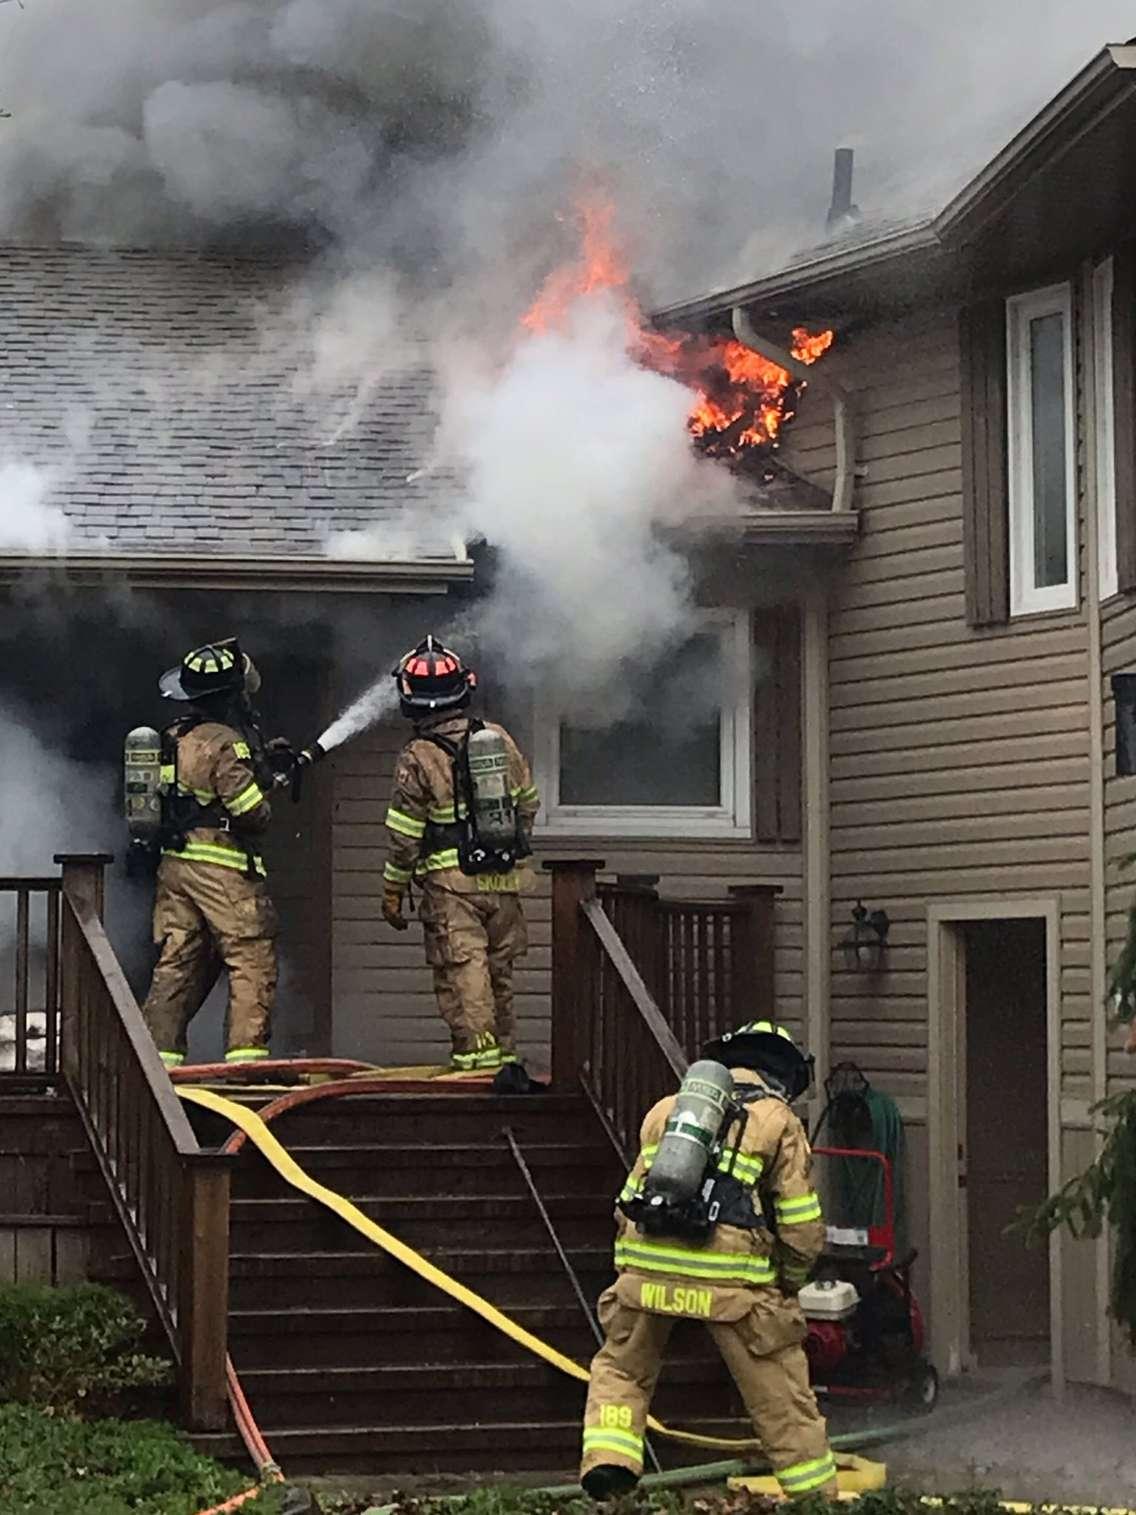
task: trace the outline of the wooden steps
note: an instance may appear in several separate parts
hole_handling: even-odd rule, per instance
[[[286,1471],[375,1473],[572,1470],[577,1459],[585,1387],[552,1369],[376,1248],[333,1213],[287,1187],[251,1145],[245,1145],[234,1173],[231,1221],[230,1351],[250,1404],[274,1454]],[[584,1098],[448,1093],[354,1095],[309,1103],[281,1115],[271,1128],[304,1169],[544,1340],[586,1366],[595,1341],[501,1131],[513,1130],[589,1300],[593,1301],[612,1278],[612,1202],[623,1171]],[[684,1424],[711,1416],[734,1435],[747,1433],[731,1385],[704,1331],[679,1327],[657,1395],[657,1411]],[[194,1438],[204,1450],[239,1459],[241,1446],[232,1434]],[[202,1139],[220,1142],[228,1129],[211,1114],[194,1109],[192,1117]]]

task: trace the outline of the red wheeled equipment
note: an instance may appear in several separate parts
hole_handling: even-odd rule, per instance
[[[910,1283],[915,1249],[896,1259],[894,1182],[891,1161],[879,1152],[856,1148],[818,1146],[814,1149],[827,1226],[827,1242],[810,1284],[800,1293],[809,1331],[804,1344],[814,1390],[820,1395],[864,1402],[901,1402],[928,1412],[937,1402],[939,1383],[936,1371],[924,1355],[925,1339],[923,1317]]]

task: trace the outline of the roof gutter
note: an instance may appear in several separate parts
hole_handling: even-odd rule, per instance
[[[56,577],[76,585],[104,586],[109,582],[124,582],[134,588],[180,590],[239,590],[442,595],[454,584],[469,582],[474,576],[474,563],[445,558],[402,561],[364,561],[294,556],[260,558],[188,553],[142,554],[97,553],[40,555],[0,553],[0,584],[13,582],[30,573]]]
[[[854,482],[855,452],[856,443],[854,422],[847,393],[840,385],[812,366],[805,364],[757,332],[746,310],[738,304],[732,311],[732,327],[737,340],[767,360],[783,368],[794,378],[816,388],[831,400],[834,412],[836,451],[836,468],[833,486],[831,509],[835,513],[850,512]]]

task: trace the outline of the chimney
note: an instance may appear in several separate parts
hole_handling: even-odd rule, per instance
[[[835,151],[832,198],[826,221],[826,229],[829,235],[837,235],[860,223],[862,218],[858,207],[852,203],[852,186],[854,153],[852,148],[838,147]]]

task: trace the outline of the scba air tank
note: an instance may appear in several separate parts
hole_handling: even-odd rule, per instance
[[[468,761],[473,794],[473,805],[478,835],[482,842],[491,846],[509,846],[516,841],[516,817],[509,781],[507,748],[502,735],[492,729],[484,728],[470,734],[468,741]]]
[[[686,1205],[697,1196],[724,1125],[734,1110],[732,1077],[725,1066],[712,1060],[700,1060],[691,1065],[684,1077],[644,1186],[644,1196],[648,1205],[675,1207]]]
[[[154,728],[144,726],[132,730],[126,738],[124,752],[124,809],[131,841],[140,844],[149,844],[156,841],[161,828],[161,738]]]

